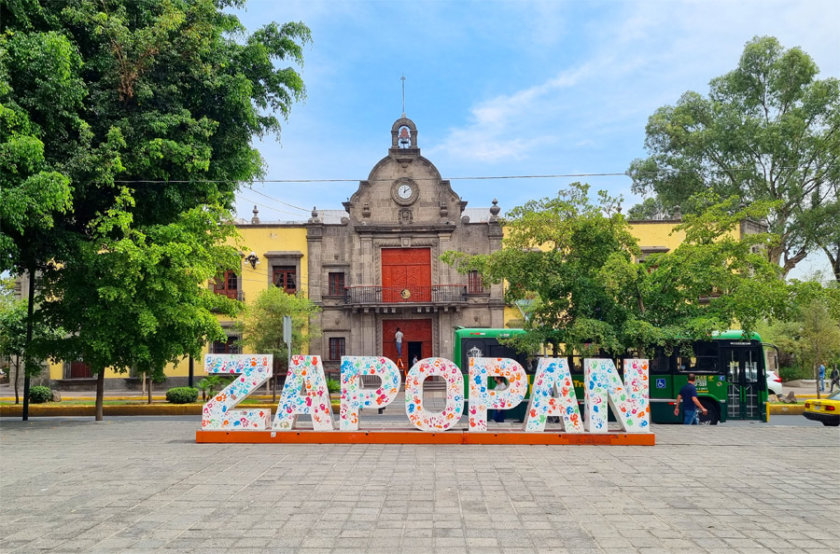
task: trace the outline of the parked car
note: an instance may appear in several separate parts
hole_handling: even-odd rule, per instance
[[[806,400],[803,414],[806,418],[822,422],[825,426],[836,426],[840,425],[840,389],[825,398]]]
[[[766,373],[767,382],[767,386],[769,393],[775,394],[780,397],[783,393],[782,388],[782,382],[781,378],[777,375],[775,371],[771,370],[767,370]]]

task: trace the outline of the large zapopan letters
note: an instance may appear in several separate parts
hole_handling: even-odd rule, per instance
[[[407,374],[405,392],[406,412],[410,421],[414,426],[423,431],[444,431],[450,428],[460,420],[464,407],[463,397],[464,385],[461,370],[452,362],[443,358],[432,357],[421,360],[412,366]],[[446,383],[446,405],[441,413],[431,413],[426,411],[423,405],[423,388],[425,380],[433,376],[442,377]]]
[[[576,395],[566,359],[562,358],[542,358],[539,362],[533,384],[530,401],[527,413],[525,428],[526,432],[541,432],[545,430],[545,426],[549,417],[559,417],[566,432],[580,433],[584,431]]]
[[[392,360],[383,357],[363,356],[343,356],[341,362],[341,396],[339,425],[341,431],[354,431],[359,429],[359,415],[361,410],[367,408],[383,408],[391,403],[399,392],[401,383],[401,376],[398,368]],[[381,385],[375,389],[362,389],[360,380],[363,375],[380,377]]]
[[[270,410],[261,409],[247,410],[235,410],[231,409],[265,383],[272,374],[272,355],[206,355],[205,360],[205,372],[212,374],[239,374],[241,375],[207,402],[203,407],[202,422],[202,429],[233,430],[243,429],[262,430],[267,428],[271,415]]]
[[[589,433],[606,433],[608,429],[607,403],[612,408],[617,420],[624,431],[634,433],[650,431],[649,385],[648,372],[648,361],[643,359],[624,359],[624,384],[620,379],[612,359],[585,359],[585,408]]]
[[[587,427],[588,433],[608,433],[608,412],[611,408],[621,429],[630,433],[650,433],[648,359],[624,360],[624,378],[623,383],[612,360],[586,359],[584,384]],[[204,405],[201,430],[266,430],[271,417],[269,409],[236,410],[232,409],[265,382],[272,374],[272,357],[268,355],[206,355],[204,368],[208,373],[241,374],[238,378]],[[416,363],[407,374],[405,390],[406,413],[413,426],[424,431],[446,431],[460,421],[464,408],[464,383],[461,371],[454,363],[443,358],[427,358]],[[394,400],[400,388],[400,372],[390,359],[380,357],[344,356],[342,360],[342,391],[339,429],[343,431],[358,431],[360,414],[363,409],[384,407]],[[299,415],[311,415],[314,431],[333,431],[332,408],[320,357],[296,355],[291,357],[291,363],[275,416],[272,431],[292,431]],[[475,358],[470,365],[470,431],[487,431],[486,409],[511,409],[520,403],[527,389],[527,377],[519,364],[513,360],[502,358]],[[583,429],[574,389],[566,360],[561,358],[542,358],[538,366],[524,428],[530,432],[544,431],[548,417],[560,417],[566,433],[581,433]],[[435,375],[446,381],[446,405],[441,413],[427,412],[423,405],[423,389],[425,381]],[[487,379],[498,374],[511,382],[510,390],[497,394],[487,388]],[[383,381],[378,388],[367,390],[360,387],[361,375],[375,375]]]
[[[474,357],[469,359],[469,411],[468,415],[470,431],[482,432],[487,430],[487,409],[507,410],[519,405],[527,393],[528,385],[527,375],[523,367],[515,360],[504,358],[492,358]],[[489,377],[504,377],[509,383],[508,389],[501,391],[489,389],[488,385]]]
[[[291,359],[286,379],[275,417],[273,428],[281,431],[293,429],[298,415],[310,415],[312,419],[313,429],[321,431],[333,431],[333,427],[331,402],[320,357],[313,356],[293,355]]]

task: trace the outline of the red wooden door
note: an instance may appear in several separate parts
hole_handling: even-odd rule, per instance
[[[382,296],[383,302],[431,302],[431,253],[429,248],[388,248],[381,251],[382,265],[381,271],[383,292]]]
[[[401,357],[405,370],[410,369],[407,348],[409,342],[422,342],[421,354],[424,358],[433,356],[432,347],[432,319],[408,319],[406,320],[386,320],[382,321],[383,337],[383,355],[397,363],[397,351],[394,336],[398,327],[403,333],[403,345]]]

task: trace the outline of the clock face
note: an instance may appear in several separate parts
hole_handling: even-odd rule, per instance
[[[391,185],[391,194],[392,198],[398,205],[407,206],[415,202],[419,195],[419,191],[417,185],[407,178],[402,178]]]

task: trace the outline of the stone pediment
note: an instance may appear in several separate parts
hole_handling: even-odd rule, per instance
[[[360,181],[358,189],[344,205],[352,225],[382,228],[411,229],[416,232],[438,232],[437,229],[450,229],[460,224],[461,214],[466,205],[452,189],[449,181],[442,179],[440,172],[429,160],[423,157],[417,144],[417,128],[409,118],[403,117],[393,123],[391,133],[392,142],[387,155],[374,166],[366,180]]]

